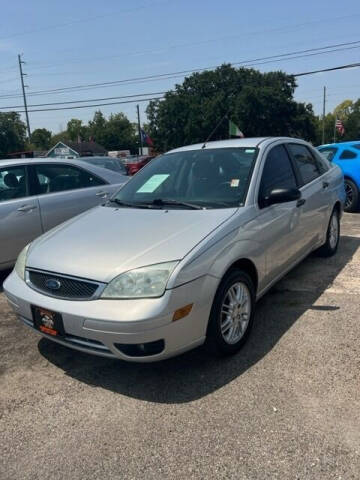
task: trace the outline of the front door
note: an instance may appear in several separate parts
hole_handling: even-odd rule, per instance
[[[257,220],[259,223],[259,235],[261,235],[261,243],[265,245],[266,271],[266,277],[263,284],[268,284],[278,277],[295,263],[299,255],[301,248],[301,240],[299,237],[301,214],[301,210],[297,201],[293,201],[285,203],[266,206],[263,200],[271,190],[279,188],[297,188],[298,184],[293,167],[287,152],[283,145],[277,145],[270,150],[266,157],[261,179],[258,198],[259,214]]]

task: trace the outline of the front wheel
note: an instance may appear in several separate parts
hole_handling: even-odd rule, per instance
[[[326,236],[326,240],[324,244],[318,251],[319,255],[325,257],[329,257],[335,254],[337,250],[340,238],[340,221],[338,209],[334,209],[330,218],[329,222]]]
[[[242,346],[245,342],[250,332],[253,321],[255,305],[255,288],[251,278],[245,271],[234,269],[225,276],[220,285],[215,296],[209,320],[206,343],[208,348],[214,353],[220,355],[230,355],[236,353]]]

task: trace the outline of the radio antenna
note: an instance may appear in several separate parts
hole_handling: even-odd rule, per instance
[[[206,145],[210,140],[214,134],[226,118],[228,118],[228,113],[226,113],[221,119],[214,129],[207,138],[201,148],[203,149],[207,146]]]

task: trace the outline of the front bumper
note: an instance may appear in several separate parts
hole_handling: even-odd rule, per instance
[[[219,280],[210,276],[204,276],[182,286],[166,291],[162,297],[151,299],[78,301],[62,300],[46,296],[32,289],[14,272],[4,281],[4,291],[10,305],[19,318],[30,328],[49,339],[78,350],[102,356],[136,362],[148,362],[160,360],[176,355],[200,345],[204,342],[212,303]],[[63,318],[65,337],[54,337],[35,330],[33,326],[31,306],[37,306],[60,313]],[[130,349],[121,346],[143,345],[164,340],[160,353],[150,354],[128,353]],[[179,320],[173,322],[173,315],[176,310],[190,303],[194,303],[190,314]]]

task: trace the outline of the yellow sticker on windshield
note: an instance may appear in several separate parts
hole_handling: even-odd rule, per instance
[[[238,187],[239,185],[239,179],[232,179],[230,185],[232,187]]]
[[[155,191],[169,176],[169,174],[155,174],[146,181],[137,191],[137,193],[151,193]]]

